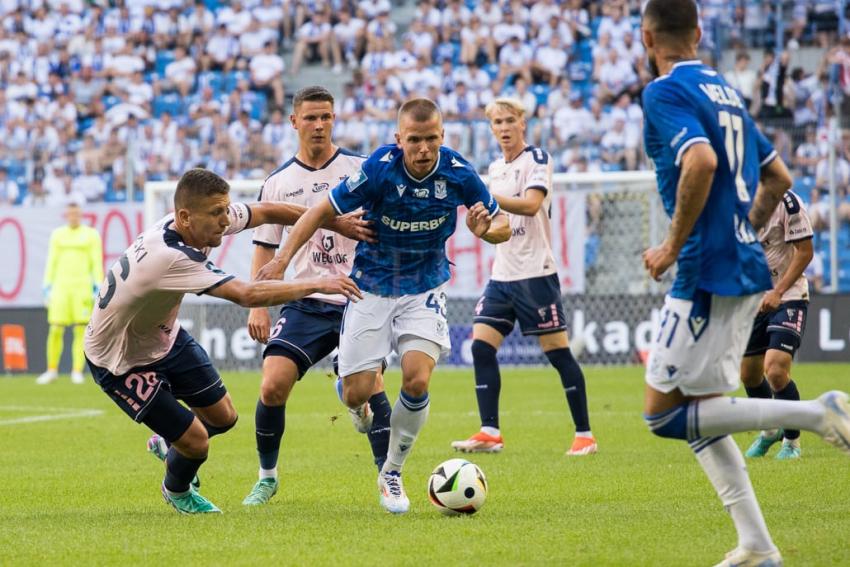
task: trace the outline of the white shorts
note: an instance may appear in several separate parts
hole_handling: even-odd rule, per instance
[[[339,342],[339,375],[345,377],[361,371],[374,369],[380,367],[381,361],[393,351],[399,352],[399,339],[423,339],[435,345],[435,349],[420,349],[431,357],[450,354],[451,346],[446,315],[446,283],[431,290],[418,294],[395,297],[384,297],[365,292],[362,300],[348,304],[344,313]],[[420,350],[413,341],[407,350]]]
[[[759,293],[743,297],[703,296],[708,301],[694,301],[678,299],[667,296],[661,313],[661,327],[655,340],[649,357],[645,379],[648,385],[659,392],[668,393],[678,388],[684,395],[693,396],[726,393],[738,389],[740,381],[740,365],[763,294]]]

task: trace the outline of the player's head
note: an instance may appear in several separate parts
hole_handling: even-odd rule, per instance
[[[82,218],[82,211],[80,205],[75,201],[70,201],[66,206],[64,213],[65,218],[69,227],[76,228],[80,226]]]
[[[199,248],[219,246],[224,232],[230,224],[227,212],[230,201],[229,193],[230,187],[225,180],[210,170],[199,168],[193,168],[184,173],[178,182],[174,197],[174,211],[176,228],[188,245]]]
[[[656,76],[660,75],[658,63],[659,59],[683,59],[696,57],[696,49],[701,37],[701,31],[699,27],[697,6],[694,0],[650,0],[644,5],[641,26],[641,33],[651,71]]]
[[[492,132],[504,153],[513,153],[525,145],[525,133],[526,129],[525,108],[520,100],[513,98],[498,98],[486,104],[485,115],[489,119]]]
[[[311,153],[320,151],[330,146],[333,127],[335,118],[334,107],[334,97],[326,88],[319,86],[308,86],[297,91],[293,100],[293,111],[289,118],[293,127],[298,133],[300,147]]]
[[[398,147],[402,149],[404,164],[413,177],[422,178],[433,168],[438,158],[444,135],[441,112],[437,106],[432,100],[424,98],[417,98],[406,101],[399,110],[398,117],[396,139]]]

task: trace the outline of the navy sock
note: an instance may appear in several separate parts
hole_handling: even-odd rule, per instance
[[[800,394],[794,381],[790,380],[788,384],[781,390],[773,393],[773,397],[776,399],[796,401],[800,400]],[[794,440],[800,437],[800,430],[794,430],[784,429],[784,437],[790,440]]]
[[[373,414],[373,421],[371,429],[367,432],[367,436],[370,443],[375,463],[380,472],[386,459],[389,445],[390,427],[390,420],[392,411],[392,407],[387,397],[386,393],[382,391],[371,396],[368,401],[371,410]]]
[[[196,475],[200,467],[205,462],[206,457],[199,459],[194,459],[186,457],[180,454],[175,448],[170,448],[166,457],[166,472],[164,482],[165,488],[171,492],[178,493],[182,493],[188,491],[190,487],[190,483]]]
[[[285,405],[277,406],[266,406],[258,399],[255,414],[255,424],[257,448],[261,468],[267,470],[274,469],[277,464],[280,446],[285,427]]]
[[[496,356],[497,350],[491,345],[481,340],[475,339],[471,348],[473,359],[476,388],[476,394],[482,427],[488,427],[499,428],[499,400],[501,385],[500,371]]]
[[[590,431],[587,403],[585,380],[581,369],[572,354],[569,348],[551,350],[545,353],[551,364],[558,371],[577,432],[585,432]]]
[[[234,427],[238,418],[230,424],[225,426],[213,426],[201,419],[199,419],[206,430],[210,438],[224,433],[228,431]]]
[[[769,385],[768,381],[763,377],[761,382],[758,386],[754,387],[745,387],[746,392],[749,398],[756,398],[769,399],[773,397],[773,394]]]

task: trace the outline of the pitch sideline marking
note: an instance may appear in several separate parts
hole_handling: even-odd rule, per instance
[[[28,406],[0,406],[0,411],[46,411],[65,412],[34,415],[30,415],[12,419],[0,420],[0,426],[42,422],[65,419],[73,419],[99,416],[103,414],[104,410],[94,409],[87,409],[61,408]]]

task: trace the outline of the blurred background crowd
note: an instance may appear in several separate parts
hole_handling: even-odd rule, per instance
[[[385,0],[132,0],[0,0],[0,204],[31,206],[79,202],[141,200],[144,182],[176,178],[189,167],[202,165],[229,179],[263,178],[296,151],[297,141],[288,123],[289,102],[296,88],[312,83],[328,85],[337,96],[336,142],[363,153],[392,140],[396,108],[409,96],[427,96],[438,102],[446,118],[447,144],[472,157],[482,172],[498,150],[483,117],[483,107],[496,96],[509,95],[522,99],[529,117],[529,141],[551,152],[557,172],[647,170],[642,144],[641,88],[651,79],[639,35],[639,1],[535,0],[420,0],[416,3]],[[740,93],[795,175],[795,189],[808,204],[817,230],[827,230],[831,215],[823,193],[833,179],[839,195],[839,237],[850,252],[850,129],[839,127],[850,111],[850,44],[845,1],[707,0],[700,2],[703,57],[716,66]],[[837,148],[833,168],[829,167],[828,148]],[[832,116],[839,120],[838,128],[829,129]]]

